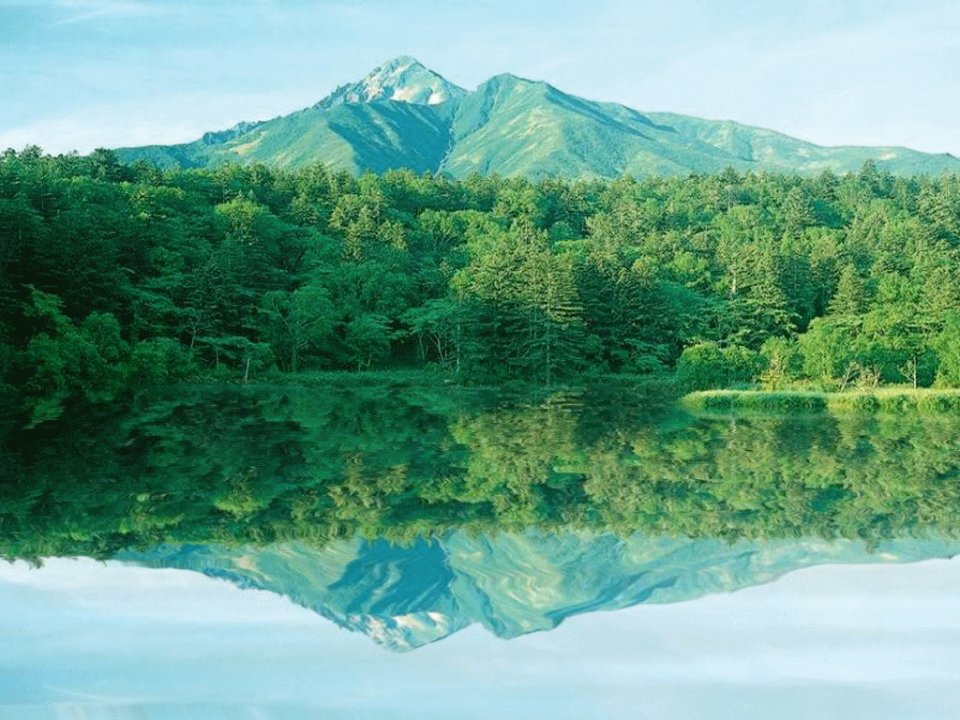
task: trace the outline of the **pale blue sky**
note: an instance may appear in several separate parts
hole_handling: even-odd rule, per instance
[[[51,151],[195,139],[202,131],[227,127],[242,119],[264,119],[312,104],[342,83],[359,79],[385,59],[407,53],[468,90],[500,71],[546,80],[562,89],[592,99],[616,101],[641,110],[666,110],[756,124],[824,144],[895,144],[960,155],[960,4],[952,0],[749,0],[681,0],[650,2],[642,0],[440,0],[288,0],[0,0],[0,147],[38,144]]]

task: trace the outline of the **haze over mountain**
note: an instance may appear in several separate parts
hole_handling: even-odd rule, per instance
[[[670,113],[642,113],[618,104],[591,101],[569,95],[548,84],[505,74],[491,78],[469,93],[410,57],[399,57],[373,70],[360,82],[344,85],[312,107],[267,121],[243,122],[225,131],[209,132],[195,142],[177,145],[124,148],[117,151],[124,162],[143,160],[165,167],[209,167],[229,162],[260,163],[283,168],[294,168],[317,162],[353,173],[405,168],[418,172],[444,172],[460,178],[475,172],[527,177],[610,178],[622,175],[677,174],[718,171],[728,168],[815,174],[827,169],[840,173],[858,170],[867,159],[895,174],[960,172],[960,160],[949,154],[930,154],[899,147],[823,147],[771,131],[727,121],[708,120]]]
[[[951,556],[958,550],[955,542],[917,538],[887,541],[871,549],[864,541],[803,539],[728,542],[724,540],[615,535],[591,532],[499,534],[488,537],[455,530],[440,538],[398,546],[383,540],[339,539],[319,549],[300,543],[277,544],[261,548],[192,545],[163,547],[146,553],[123,552],[118,559],[145,566],[190,569],[243,586],[278,593],[348,629],[362,633],[391,650],[412,650],[478,622],[502,639],[552,629],[571,616],[587,612],[618,609],[640,604],[674,603],[766,583],[792,571],[817,564],[903,562]]]

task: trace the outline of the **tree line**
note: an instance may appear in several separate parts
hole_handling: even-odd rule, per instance
[[[30,148],[0,155],[0,385],[38,420],[56,416],[67,400],[104,401],[127,389],[205,373],[251,379],[272,371],[438,368],[465,382],[492,383],[513,379],[549,385],[589,373],[651,374],[673,370],[686,387],[722,387],[758,381],[776,389],[796,384],[837,389],[859,384],[960,385],[960,177],[894,177],[868,162],[858,174],[812,177],[728,171],[715,175],[577,182],[474,176],[461,180],[400,170],[356,178],[318,165],[286,172],[259,165],[180,171],[122,165],[110,151],[52,157]]]

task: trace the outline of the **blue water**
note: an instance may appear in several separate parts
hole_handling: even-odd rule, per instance
[[[549,718],[698,719],[952,718],[960,711],[960,560],[931,560],[909,564],[824,566],[799,570],[768,584],[672,604],[648,605],[572,617],[551,632],[528,634],[505,642],[476,625],[409,653],[391,653],[360,633],[349,632],[280,596],[182,570],[154,569],[88,560],[50,560],[39,570],[20,562],[0,566],[0,719],[119,720],[382,718]]]
[[[960,716],[960,559],[960,475],[960,416],[693,415],[681,409],[571,391],[546,398],[491,398],[465,390],[212,387],[132,399],[130,408],[105,409],[0,437],[0,545],[0,576],[0,720],[405,720],[644,720],[949,720]],[[37,569],[22,559],[50,557]]]

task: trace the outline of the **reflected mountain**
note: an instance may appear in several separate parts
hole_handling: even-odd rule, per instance
[[[255,588],[282,595],[352,631],[360,632],[393,651],[411,650],[446,637],[470,625],[479,624],[503,639],[554,628],[570,616],[643,604],[675,603],[766,583],[794,570],[825,563],[898,563],[949,557],[960,551],[960,542],[929,539],[894,540],[870,546],[861,541],[809,539],[725,542],[720,540],[653,537],[636,534],[623,538],[608,533],[570,532],[558,534],[533,531],[489,536],[454,531],[437,540],[419,539],[404,547],[382,540],[348,539],[333,542],[321,549],[294,542],[250,549],[192,545],[160,548],[146,553],[122,553],[118,559],[144,566],[194,570],[248,588]]]
[[[760,414],[696,415],[630,387],[612,386],[530,396],[506,396],[479,389],[372,383],[364,386],[188,387],[136,398],[126,407],[96,414],[73,414],[34,430],[9,431],[0,438],[0,557],[30,559],[84,556],[191,570],[277,593],[396,650],[414,649],[476,623],[505,638],[554,627],[571,615],[647,603],[671,603],[765,583],[793,570],[821,563],[902,562],[951,556],[960,545],[960,417],[953,415]]]

